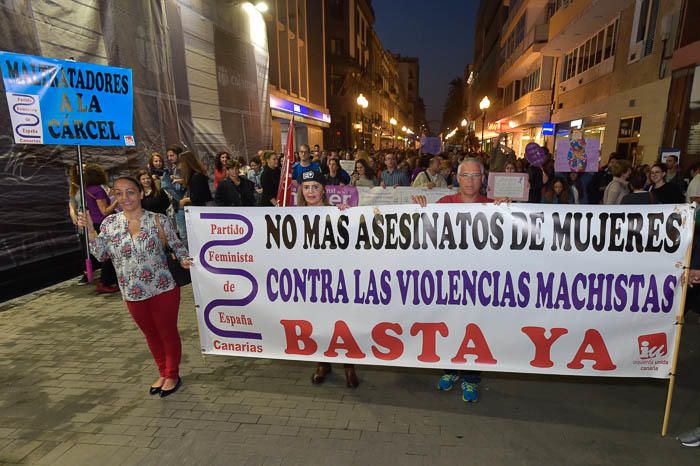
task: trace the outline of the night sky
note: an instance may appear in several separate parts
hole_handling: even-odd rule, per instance
[[[447,94],[449,81],[456,77],[462,77],[465,64],[471,63],[473,54],[474,24],[480,0],[373,0],[372,4],[376,15],[375,29],[385,49],[407,56],[418,56],[420,63],[420,93],[426,104],[427,117],[434,132],[439,128],[443,107]]]

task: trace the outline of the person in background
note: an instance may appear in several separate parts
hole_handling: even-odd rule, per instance
[[[183,183],[187,188],[187,195],[180,200],[180,209],[188,205],[197,206],[206,206],[212,199],[211,192],[209,187],[208,178],[204,167],[200,160],[189,150],[180,154],[179,161],[179,167],[181,171]]]
[[[681,188],[676,184],[666,183],[665,179],[667,170],[665,164],[659,162],[652,165],[650,172],[651,181],[655,184],[650,188],[658,203],[665,204],[679,204],[685,202],[685,197],[681,191]]]
[[[700,198],[700,163],[696,163],[690,167],[690,182],[688,186],[686,194],[686,199],[688,203],[693,202],[693,198]],[[700,202],[699,200],[695,202]]]
[[[386,167],[386,169],[381,172],[381,181],[380,185],[384,188],[388,187],[405,186],[409,186],[409,178],[405,171],[398,170],[396,155],[390,152],[385,155],[384,160]]]
[[[257,156],[252,158],[250,162],[250,169],[247,174],[247,179],[251,181],[254,185],[255,199],[255,205],[258,205],[260,202],[262,191],[261,182],[260,180],[262,172],[262,161],[261,157]]]
[[[358,187],[373,187],[378,185],[375,179],[372,175],[372,172],[366,159],[360,159],[356,160],[355,165],[355,171],[352,176],[351,181],[351,185]]]
[[[542,197],[542,202],[548,204],[570,204],[572,200],[572,195],[564,179],[556,176],[546,189]]]
[[[142,208],[151,212],[159,213],[165,215],[168,209],[171,205],[171,200],[166,191],[158,188],[151,175],[146,170],[142,170],[136,173],[136,178],[141,185],[144,196],[141,201]]]
[[[221,181],[216,190],[214,198],[217,206],[243,206],[250,207],[255,206],[255,188],[253,182],[244,177],[240,176],[240,163],[234,160],[230,160],[226,162],[227,178]]]
[[[688,271],[687,277],[689,290],[688,293],[694,290],[697,297],[696,286],[700,285],[700,253],[696,253],[694,259],[696,259],[695,266],[691,261],[691,267]],[[683,433],[677,437],[682,446],[689,447],[700,447],[700,426]]]
[[[605,189],[602,202],[606,205],[615,205],[619,204],[624,196],[630,192],[628,180],[632,172],[631,163],[627,160],[615,160],[610,162],[608,169],[613,178],[612,179]]]
[[[684,185],[684,181],[681,175],[678,164],[678,157],[675,155],[667,155],[664,162],[667,169],[665,177],[665,182],[675,184],[679,186],[683,191]]]
[[[629,185],[632,192],[625,195],[621,200],[620,205],[646,204],[653,204],[657,203],[654,194],[645,189],[647,175],[644,170],[645,169],[640,168],[633,171],[629,178]]]
[[[316,207],[329,206],[330,204],[326,196],[324,187],[325,183],[325,178],[321,173],[310,170],[303,173],[300,178],[300,184],[297,193],[296,203],[297,207]],[[319,362],[315,371],[311,377],[312,384],[322,384],[331,371],[331,363]],[[346,385],[350,388],[357,388],[359,381],[353,364],[345,364]],[[338,206],[342,209],[347,208],[347,206]]]
[[[441,160],[440,165],[440,173],[446,181],[448,187],[454,187],[458,186],[456,177],[453,168],[453,163],[449,160]]]
[[[435,187],[440,188],[444,188],[448,186],[446,181],[439,171],[440,164],[442,160],[440,156],[435,156],[429,159],[427,167],[416,176],[411,187],[418,188],[426,188],[431,189]]]
[[[328,174],[326,178],[326,183],[329,185],[333,185],[342,186],[347,185],[351,183],[351,178],[349,174],[340,166],[338,159],[333,158],[328,160]]]
[[[191,263],[187,251],[177,236],[171,225],[164,216],[144,210],[141,206],[142,191],[139,182],[130,176],[115,179],[113,191],[122,211],[106,218],[97,232],[89,213],[81,213],[78,217],[78,225],[86,229],[91,249],[99,260],[115,262],[118,273],[118,281],[122,296],[131,315],[144,334],[159,371],[159,377],[149,388],[149,394],[165,397],[175,393],[182,384],[179,374],[179,367],[181,356],[181,343],[177,326],[180,298],[180,290],[168,269],[162,237],[166,240],[184,269],[190,269]]]
[[[295,163],[292,167],[292,179],[295,183],[299,183],[300,178],[302,173],[309,171],[314,171],[320,173],[321,169],[319,163],[312,161],[308,145],[304,144],[299,146],[299,161]]]
[[[178,233],[181,239],[186,239],[186,234],[185,215],[184,210],[180,208],[180,200],[185,196],[187,188],[182,182],[181,173],[178,167],[178,162],[179,156],[183,151],[182,147],[177,145],[173,145],[166,148],[166,156],[167,162],[161,182],[161,188],[167,191],[172,200],[176,224]]]
[[[149,174],[151,175],[156,182],[160,188],[161,179],[164,173],[165,168],[165,164],[163,158],[160,153],[156,152],[152,152],[150,156],[147,169]]]
[[[238,157],[239,166],[240,168],[240,172],[239,174],[244,177],[247,177],[247,175],[250,169],[247,158],[246,157],[242,155]]]
[[[270,151],[265,153],[263,160],[265,165],[260,176],[260,181],[262,192],[259,206],[265,207],[278,206],[277,195],[281,174],[281,170],[279,167],[279,157],[274,152]]]
[[[566,175],[566,180],[572,192],[574,204],[587,204],[587,190],[583,181],[583,178],[581,174],[577,172],[567,172]]]
[[[90,163],[84,166],[85,200],[86,207],[93,222],[93,228],[98,229],[105,218],[115,212],[118,204],[116,200],[112,202],[102,186],[107,186],[107,175],[103,168],[99,165]],[[108,260],[102,262],[102,270],[100,279],[96,284],[96,291],[99,293],[115,293],[119,291],[117,287],[117,277],[112,261]],[[95,257],[99,260],[99,256],[95,253]]]
[[[507,160],[505,164],[503,169],[505,173],[516,173],[517,171],[516,167],[515,162],[511,160]]]
[[[226,151],[219,151],[216,155],[214,161],[214,188],[217,189],[219,182],[227,177],[226,163],[230,158],[230,154]]]

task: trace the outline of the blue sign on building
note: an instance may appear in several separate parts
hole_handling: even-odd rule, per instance
[[[0,64],[13,130],[15,142],[19,144],[45,144],[111,146],[135,146],[133,130],[133,88],[132,73],[130,69],[112,67],[5,52],[0,52]]]
[[[544,122],[542,125],[542,130],[541,132],[543,136],[547,136],[552,135],[554,134],[555,126],[555,124],[550,122]]]
[[[270,95],[270,107],[273,109],[315,120],[321,121],[329,124],[331,123],[331,119],[330,115],[322,112],[293,102],[285,99]]]

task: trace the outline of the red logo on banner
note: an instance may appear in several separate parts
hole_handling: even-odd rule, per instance
[[[638,342],[640,359],[651,359],[667,355],[668,351],[666,333],[656,333],[654,334],[643,335],[638,337]]]

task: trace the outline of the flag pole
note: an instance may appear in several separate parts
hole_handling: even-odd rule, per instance
[[[689,277],[690,266],[692,251],[692,244],[689,245],[683,265],[683,275],[685,278],[682,282],[682,293],[676,323],[678,327],[674,341],[673,358],[670,375],[662,427],[661,436],[664,437],[667,435],[674,388],[680,347],[681,335],[684,323],[684,310],[686,301]],[[692,215],[690,220],[692,224],[690,236],[691,240],[694,236],[695,224],[695,212],[697,208],[697,204],[693,204],[691,208]]]
[[[81,206],[80,210],[84,213],[86,213],[85,194],[84,175],[83,170],[83,164],[81,146],[77,145],[78,172],[80,188]],[[88,283],[93,281],[93,273],[92,262],[90,258],[89,239],[88,231],[89,227],[87,225],[83,230],[85,238],[85,270]]]

